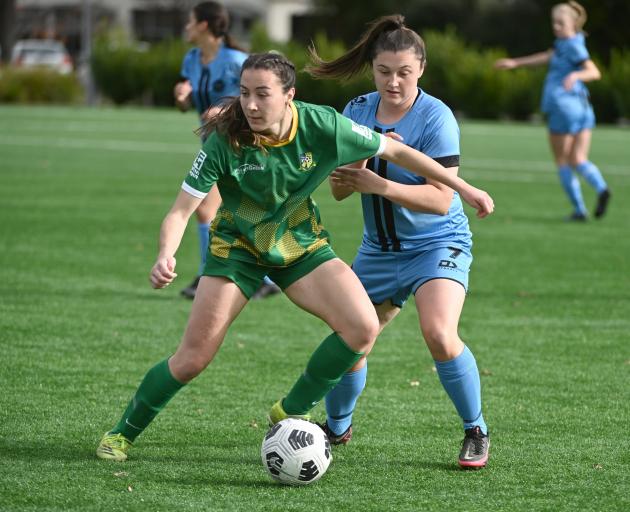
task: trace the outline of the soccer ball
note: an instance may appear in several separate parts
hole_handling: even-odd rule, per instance
[[[261,451],[262,462],[272,479],[284,484],[293,485],[306,485],[319,480],[326,471],[332,459],[329,440],[320,427],[313,423],[295,418],[289,418],[279,422],[270,428],[262,442]]]

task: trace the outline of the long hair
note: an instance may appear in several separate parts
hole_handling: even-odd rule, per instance
[[[571,0],[572,1],[557,4],[552,8],[552,12],[557,11],[563,11],[573,18],[575,24],[575,28],[577,32],[583,31],[583,27],[587,20],[587,14],[585,9],[582,5],[575,1]]]
[[[252,131],[242,109],[239,96],[224,104],[222,111],[209,120],[195,132],[203,138],[207,137],[214,129],[220,134],[225,136],[234,150],[239,151],[244,146],[254,146],[266,152],[265,144],[277,142],[263,134]],[[251,54],[244,62],[241,69],[241,76],[246,69],[261,69],[271,71],[279,79],[284,93],[286,93],[295,86],[296,74],[294,64],[281,54],[273,52]]]
[[[325,61],[318,55],[316,50],[312,45],[309,49],[311,63],[305,69],[309,74],[317,78],[351,78],[362,72],[380,52],[387,51],[397,52],[412,49],[423,66],[426,61],[426,50],[424,42],[418,34],[404,25],[404,16],[398,14],[381,17],[370,23],[369,27],[362,35],[357,43],[343,55],[331,61]]]
[[[216,37],[223,37],[226,47],[241,51],[245,51],[234,39],[229,33],[230,23],[229,13],[226,7],[217,2],[211,1],[198,3],[192,8],[195,18],[198,22],[207,22],[209,32]]]

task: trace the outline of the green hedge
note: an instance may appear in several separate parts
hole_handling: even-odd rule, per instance
[[[32,69],[20,69],[5,67],[0,70],[0,103],[44,103],[67,104],[79,103],[82,99],[83,91],[79,82],[74,74],[62,75],[56,72],[42,68]]]
[[[173,105],[173,88],[179,77],[182,60],[188,48],[182,41],[167,41],[147,47],[104,38],[100,38],[95,42],[92,58],[92,68],[94,79],[101,93],[117,104],[134,103],[145,103],[155,105]]]
[[[423,34],[427,47],[427,68],[419,83],[423,89],[443,100],[455,111],[462,115],[474,118],[499,118],[526,119],[538,113],[542,86],[546,71],[544,67],[501,71],[493,69],[494,60],[505,56],[505,51],[494,49],[482,49],[467,45],[452,27],[442,32],[428,31]],[[95,80],[101,92],[117,104],[137,102],[159,105],[173,105],[172,89],[178,78],[182,59],[188,47],[180,41],[168,41],[146,48],[110,39],[96,41],[92,63]],[[630,118],[630,52],[612,50],[609,68],[598,62],[603,75],[602,80],[588,84],[598,121],[613,122],[621,118]],[[314,79],[301,70],[297,76],[297,97],[304,101],[330,105],[341,110],[350,99],[360,94],[375,90],[369,73],[346,82]],[[280,44],[270,41],[261,25],[252,30],[251,52],[260,52],[272,49],[280,51],[295,63],[299,71],[308,63],[306,47],[298,43]],[[334,59],[345,51],[343,44],[319,35],[315,39],[315,47],[324,59]]]

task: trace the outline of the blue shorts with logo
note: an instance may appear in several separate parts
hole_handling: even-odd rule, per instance
[[[420,251],[394,252],[383,252],[367,251],[360,249],[352,265],[352,269],[359,278],[373,303],[379,305],[389,299],[395,306],[402,307],[410,294],[414,294],[421,285],[433,279],[451,279],[461,284],[467,291],[469,270],[472,262],[472,256],[469,249],[457,247],[431,249]]]
[[[557,99],[548,109],[547,114],[547,122],[550,133],[558,134],[576,134],[587,129],[592,129],[595,125],[595,116],[591,105],[587,97],[576,95],[568,95]]]

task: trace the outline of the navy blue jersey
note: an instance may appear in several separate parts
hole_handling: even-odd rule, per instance
[[[468,248],[472,245],[471,234],[459,195],[455,192],[447,215],[441,215],[412,211],[379,195],[362,194],[364,226],[363,249],[382,251],[424,250],[441,247],[459,246]],[[417,99],[409,111],[395,124],[387,125],[377,121],[376,114],[381,96],[376,92],[354,98],[345,108],[343,113],[349,118],[378,132],[395,132],[401,135],[405,144],[420,151],[448,168],[459,166],[459,129],[453,113],[443,102],[419,89]],[[368,167],[386,179],[408,185],[425,185],[427,180],[393,163],[374,157],[368,161]]]
[[[554,43],[554,47],[548,70],[544,84],[541,108],[542,112],[549,112],[565,98],[575,96],[584,98],[588,98],[588,91],[584,83],[578,80],[570,91],[565,90],[563,83],[564,80],[569,73],[580,70],[584,61],[591,59],[585,44],[585,38],[583,33],[579,33],[574,36],[569,38],[557,38]]]
[[[200,115],[213,105],[217,104],[222,98],[240,95],[240,79],[241,67],[248,55],[238,50],[221,45],[215,58],[206,65],[202,64],[200,48],[192,48],[185,56],[182,63],[181,76],[190,81],[193,89],[192,94],[192,102]]]

